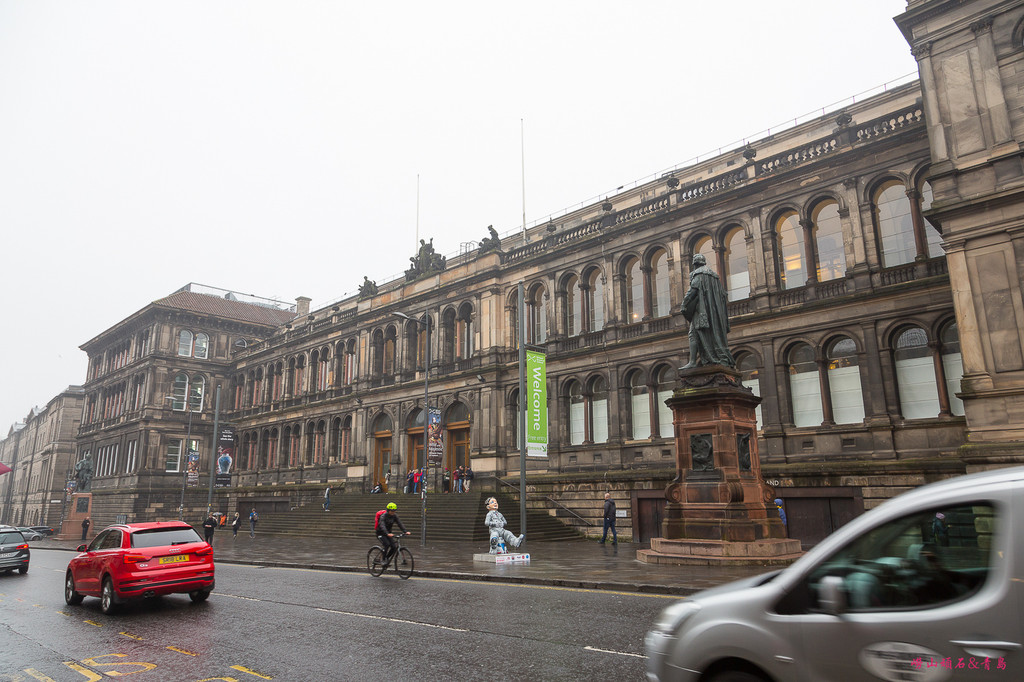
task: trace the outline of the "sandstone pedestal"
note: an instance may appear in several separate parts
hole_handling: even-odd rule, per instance
[[[82,532],[81,522],[87,517],[91,519],[91,493],[73,493],[70,498],[66,514],[56,538],[64,540],[80,540]],[[95,535],[98,530],[90,526],[89,531],[89,536]]]
[[[676,441],[677,477],[666,489],[666,513],[662,528],[662,537],[652,539],[651,549],[638,551],[638,558],[649,563],[708,564],[783,564],[793,562],[800,554],[800,541],[786,538],[786,531],[762,481],[757,449],[755,408],[761,400],[741,384],[739,372],[723,366],[706,366],[680,370],[680,385],[666,403],[672,409]]]

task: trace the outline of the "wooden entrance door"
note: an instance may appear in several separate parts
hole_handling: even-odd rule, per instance
[[[385,493],[387,491],[388,485],[386,481],[386,475],[389,471],[392,447],[392,437],[391,432],[380,432],[374,434],[375,450],[373,468],[373,479],[371,483],[371,487],[380,484]]]
[[[469,463],[470,441],[470,430],[467,424],[464,428],[453,428],[449,425],[448,432],[448,444],[445,463],[445,468],[452,471],[461,466],[467,466]]]
[[[423,451],[424,445],[423,428],[411,428],[407,430],[408,436],[406,471],[412,471],[424,467]]]
[[[652,537],[662,537],[662,522],[664,518],[666,502],[663,493],[657,497],[637,498],[637,531],[639,535],[639,542],[650,542]]]

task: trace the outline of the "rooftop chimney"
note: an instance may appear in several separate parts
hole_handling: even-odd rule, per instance
[[[308,315],[310,307],[311,299],[307,297],[301,296],[296,298],[296,317],[302,317]]]

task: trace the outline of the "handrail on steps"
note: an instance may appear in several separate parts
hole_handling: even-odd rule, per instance
[[[588,526],[594,527],[593,523],[581,516],[571,509],[565,506],[553,498],[545,495],[544,499],[559,508],[570,514]],[[494,478],[501,484],[502,484],[512,488],[518,493],[520,491],[519,487],[505,481],[498,477]],[[527,498],[532,493],[526,492]],[[534,493],[535,497],[538,494]]]

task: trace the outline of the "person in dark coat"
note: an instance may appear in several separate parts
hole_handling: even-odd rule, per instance
[[[612,545],[617,545],[617,531],[615,526],[616,510],[616,506],[609,493],[605,493],[604,497],[603,528],[603,535],[600,541],[601,545],[605,543],[609,529],[611,529],[613,537]]]
[[[233,534],[233,539],[237,537],[237,533],[240,527],[241,521],[240,514],[237,512],[235,512],[231,525]]]
[[[212,545],[214,533],[217,525],[217,521],[211,512],[203,523],[204,534],[204,538],[206,542]]]
[[[90,520],[87,516],[81,523],[82,530],[81,541],[85,541],[87,538],[88,530],[91,524]]]

